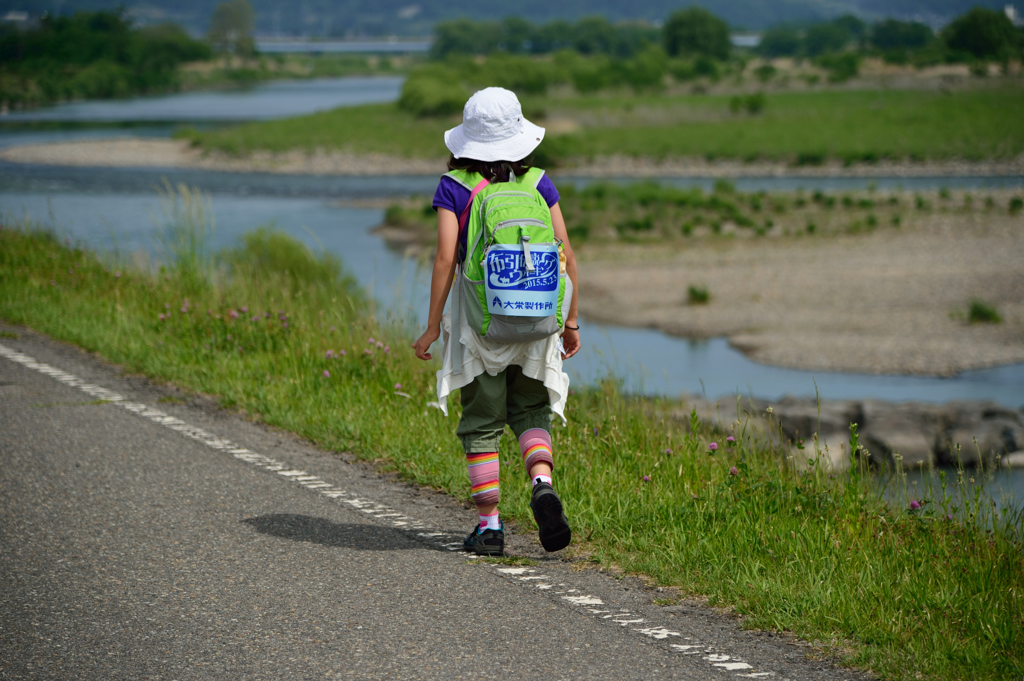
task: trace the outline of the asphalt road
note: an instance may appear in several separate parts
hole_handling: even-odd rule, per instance
[[[652,604],[658,593],[632,578],[621,579],[543,554],[529,530],[510,538],[510,551],[539,559],[532,568],[480,563],[453,549],[476,516],[446,496],[404,485],[345,455],[320,451],[290,435],[258,426],[211,403],[124,373],[76,349],[0,323],[19,337],[0,337],[0,679],[293,679],[356,678],[661,679],[853,679],[867,676],[836,667],[790,637],[740,630],[737,620],[695,602],[665,609]]]

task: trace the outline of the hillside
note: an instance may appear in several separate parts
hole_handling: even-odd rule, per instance
[[[760,29],[777,23],[811,21],[850,12],[870,19],[885,16],[916,19],[938,25],[976,5],[1001,9],[1005,0],[726,0],[698,3],[674,0],[639,0],[630,4],[610,0],[565,0],[557,4],[539,0],[522,0],[514,4],[457,4],[436,0],[306,0],[295,8],[277,0],[251,0],[257,12],[258,32],[265,35],[275,34],[342,37],[392,35],[427,36],[437,21],[463,16],[479,19],[496,19],[515,14],[539,23],[559,19],[575,20],[583,16],[602,15],[612,20],[640,20],[659,22],[676,9],[691,4],[702,4],[737,28]],[[175,21],[198,33],[205,31],[211,13],[218,0],[132,0],[122,3],[111,0],[71,0],[55,5],[62,14],[89,9],[113,9],[121,3],[139,23]],[[27,12],[32,16],[55,11],[54,0],[0,0],[0,17],[12,11]]]

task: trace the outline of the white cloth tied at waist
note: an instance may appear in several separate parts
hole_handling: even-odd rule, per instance
[[[446,312],[442,317],[441,324],[444,343],[442,369],[437,372],[437,394],[439,407],[447,415],[447,397],[453,391],[471,383],[476,377],[484,373],[495,376],[509,366],[515,365],[520,366],[524,375],[541,381],[547,389],[552,410],[566,423],[564,412],[567,399],[570,379],[562,370],[562,359],[558,333],[544,339],[523,343],[500,344],[488,342],[470,328],[465,315],[460,315],[461,341],[463,346],[462,371],[458,374],[454,374],[451,347],[451,314]]]

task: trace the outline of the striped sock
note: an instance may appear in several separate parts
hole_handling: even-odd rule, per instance
[[[472,453],[466,455],[468,469],[471,486],[471,494],[476,505],[483,506],[499,503],[500,499],[499,476],[500,465],[498,452],[490,453]]]
[[[552,449],[550,435],[545,429],[535,428],[525,431],[519,438],[519,443],[527,473],[538,463],[545,462],[553,467]]]

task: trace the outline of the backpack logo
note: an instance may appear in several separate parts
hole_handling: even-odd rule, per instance
[[[530,249],[530,254],[535,268],[532,273],[527,270],[524,251],[519,245],[501,245],[493,244],[484,257],[485,288],[492,312],[517,317],[528,316],[532,317],[554,314],[558,302],[559,290],[559,260],[556,244],[539,244]]]

